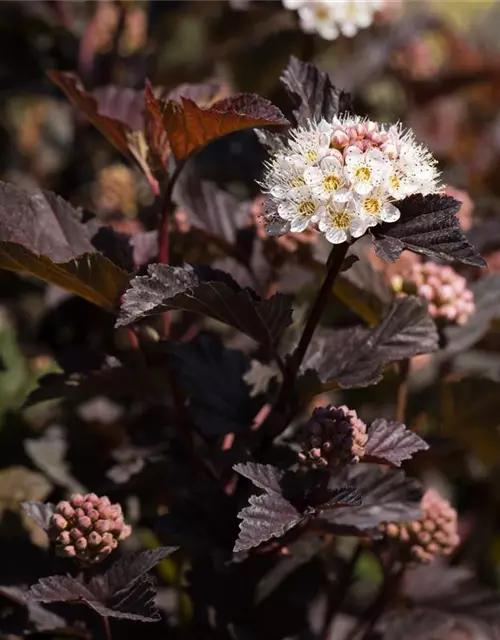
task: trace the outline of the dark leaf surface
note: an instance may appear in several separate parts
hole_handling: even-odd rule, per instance
[[[81,224],[81,214],[62,198],[51,192],[38,189],[27,190],[12,184],[0,182],[0,242],[18,243],[34,253],[46,256],[55,262],[66,262],[85,253],[95,251],[91,242],[93,226]]]
[[[23,632],[28,631],[44,632],[56,629],[61,629],[67,626],[66,621],[60,616],[50,611],[36,602],[27,597],[27,591],[23,588],[16,586],[12,586],[0,585],[0,595],[6,598],[14,603],[26,608],[28,613],[28,619],[26,623],[19,631],[24,634]],[[6,627],[9,621],[4,618],[2,621],[4,632],[6,632]],[[19,634],[13,630],[16,636]]]
[[[438,347],[438,336],[436,326],[428,314],[426,304],[417,297],[409,296],[395,300],[389,311],[378,326],[372,329],[360,327],[338,330],[326,331],[313,340],[309,348],[302,366],[302,372],[307,375],[308,370],[314,370],[322,384],[327,387],[365,387],[376,383],[382,378],[382,369],[388,363],[421,354],[435,351]]]
[[[184,310],[208,316],[234,327],[263,345],[270,346],[274,344],[282,332],[291,322],[291,306],[289,297],[277,294],[266,300],[262,300],[248,290],[243,290],[227,273],[207,267],[195,267],[188,265],[181,267],[172,267],[165,265],[149,265],[148,276],[135,277],[131,282],[132,286],[125,294],[117,326],[123,326],[149,315],[160,313],[167,310]]]
[[[64,263],[56,263],[42,255],[37,255],[20,244],[9,242],[0,242],[0,268],[32,276],[59,287],[107,310],[114,310],[121,295],[128,285],[130,276],[103,255],[96,253],[86,253],[71,261]]]
[[[319,71],[314,64],[300,61],[292,55],[290,61],[282,74],[281,81],[291,96],[296,106],[294,113],[297,125],[305,125],[309,120],[318,121],[322,119],[330,120],[342,113],[351,110],[351,98],[348,94],[336,88],[331,82],[327,73]]]
[[[349,467],[340,474],[334,477],[337,484],[350,485],[354,486],[362,497],[362,505],[354,506],[327,511],[322,514],[322,518],[331,524],[351,528],[358,531],[366,531],[375,529],[379,524],[385,521],[410,521],[418,518],[420,514],[420,500],[422,496],[422,490],[419,482],[411,478],[407,478],[402,471],[389,470],[385,471],[378,467],[369,465],[360,465],[353,467]]]
[[[251,389],[244,379],[244,375],[249,366],[248,358],[240,351],[226,348],[218,338],[210,334],[202,334],[189,343],[172,346],[172,361],[182,386],[189,398],[189,413],[198,430],[206,436],[215,437],[230,433],[237,433],[249,430],[257,413],[264,402],[258,397],[252,398],[250,394]]]
[[[49,526],[50,519],[54,512],[55,508],[55,504],[49,503],[28,501],[20,504],[29,517],[33,519],[42,529],[47,530]]]
[[[233,468],[237,472],[251,481],[254,485],[267,491],[281,494],[282,490],[280,484],[284,474],[283,471],[269,464],[261,464],[252,462],[236,464]]]
[[[393,223],[383,223],[372,230],[377,255],[384,260],[392,262],[398,259],[405,248],[427,256],[448,261],[458,261],[475,266],[486,266],[485,262],[466,238],[461,230],[457,214],[462,204],[450,196],[433,194],[425,196],[417,194],[396,203],[402,215],[399,220]]]
[[[274,492],[250,497],[248,506],[241,510],[237,516],[243,520],[240,524],[240,532],[234,547],[234,552],[244,551],[256,546],[272,538],[279,537],[298,524],[304,518],[291,504],[280,495]]]
[[[365,447],[365,454],[371,458],[375,458],[379,461],[388,463],[395,466],[401,466],[403,460],[411,459],[416,452],[428,449],[429,447],[425,441],[416,434],[412,432],[403,424],[393,421],[389,421],[382,419],[378,419],[371,424],[368,433],[368,440]]]
[[[183,97],[177,102],[172,100],[167,103],[163,116],[163,121],[169,140],[172,151],[177,160],[184,160],[192,153],[198,151],[212,141],[227,134],[249,128],[273,125],[287,125],[288,122],[278,108],[265,99],[253,94],[240,94],[218,101],[208,108],[200,108],[193,100]]]
[[[30,588],[30,595],[34,600],[47,603],[54,602],[64,602],[87,605],[103,616],[149,622],[159,620],[159,614],[154,604],[155,592],[151,581],[146,574],[160,561],[175,551],[176,547],[161,547],[153,550],[129,554],[116,562],[102,575],[96,575],[87,583],[70,576],[51,576],[41,579]]]

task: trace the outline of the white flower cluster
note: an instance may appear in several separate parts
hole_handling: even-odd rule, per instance
[[[415,193],[429,194],[439,191],[437,163],[427,149],[416,142],[412,132],[398,125],[386,126],[354,116],[345,116],[329,122],[324,120],[295,129],[286,145],[266,164],[267,171],[261,186],[268,196],[264,215],[270,223],[286,222],[290,231],[299,232],[311,227],[319,229],[330,243],[338,244],[361,236],[371,227],[383,222],[395,222],[400,216],[400,211],[393,203]]]
[[[361,29],[368,28],[373,21],[375,13],[383,8],[384,0],[282,0],[284,6],[289,9],[297,10],[302,30],[308,33],[316,33],[321,37],[327,40],[334,40],[341,34],[347,37],[352,37]]]

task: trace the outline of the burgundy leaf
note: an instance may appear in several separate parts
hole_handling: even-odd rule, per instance
[[[260,464],[252,462],[240,463],[233,466],[234,470],[251,481],[256,486],[263,489],[267,492],[282,493],[280,483],[284,475],[283,471],[269,464]]]
[[[129,588],[155,567],[159,562],[167,557],[178,549],[174,546],[168,546],[166,547],[159,547],[155,549],[130,553],[123,556],[112,565],[104,575],[109,592],[114,593]],[[92,587],[92,580],[88,586]]]
[[[346,528],[355,531],[372,531],[372,536],[376,531],[377,525],[387,521],[410,521],[418,518],[420,514],[420,502],[422,495],[422,488],[417,480],[406,477],[403,472],[390,469],[386,471],[376,466],[364,465],[346,467],[334,480],[339,484],[354,486],[362,497],[362,505],[329,510],[322,514],[322,519],[336,527]]]
[[[346,487],[342,487],[335,489],[330,489],[327,501],[319,505],[315,510],[320,511],[336,508],[359,506],[362,504],[363,500],[359,492],[351,486]]]
[[[119,121],[126,125],[132,130],[142,130],[144,127],[144,114],[145,100],[143,92],[129,88],[112,85],[108,85],[94,90],[91,95],[96,101],[98,112],[101,116]]]
[[[372,229],[372,234],[377,255],[384,260],[393,262],[399,258],[403,250],[407,249],[434,258],[450,261],[456,260],[474,266],[486,266],[484,259],[479,255],[468,241],[461,230],[457,214],[461,206],[460,202],[449,196],[434,194],[425,196],[417,194],[409,197],[396,204],[402,214],[399,220],[393,223],[384,223]]]
[[[291,324],[291,306],[289,297],[277,293],[269,299],[262,300],[250,289],[243,289],[225,272],[207,267],[194,266],[174,267],[163,265],[149,265],[148,276],[135,277],[131,283],[132,287],[125,293],[117,326],[124,326],[147,316],[169,310],[183,310],[211,317],[237,329],[263,345],[270,346],[274,344],[285,328]]]
[[[38,582],[31,586],[29,591],[29,595],[33,600],[44,603],[61,602],[66,602],[76,604],[86,604],[95,600],[95,596],[88,587],[73,577],[65,575],[56,575],[39,579]]]
[[[24,635],[24,632],[33,630],[37,632],[45,632],[63,628],[67,626],[66,621],[61,617],[43,607],[29,598],[26,590],[17,586],[12,586],[0,585],[0,595],[6,598],[11,602],[20,606],[26,609],[28,617],[27,622],[21,622],[22,626],[19,635]],[[4,618],[3,622],[4,633],[9,621]]]
[[[94,230],[93,226],[81,223],[81,213],[56,194],[36,188],[27,190],[12,184],[0,182],[0,242],[8,242],[21,244],[35,254],[43,255],[55,262],[66,262],[94,249],[91,240]]]
[[[238,517],[242,519],[239,535],[234,547],[234,552],[244,551],[257,546],[270,539],[282,536],[301,521],[303,517],[293,506],[280,495],[276,493],[267,493],[259,496],[252,495],[249,500],[250,504],[239,512]]]
[[[319,121],[324,118],[329,121],[341,114],[352,109],[350,95],[336,88],[331,82],[327,73],[319,71],[314,64],[300,61],[292,55],[289,64],[282,73],[281,80],[294,102],[296,107],[294,114],[297,124],[303,126],[310,120]]]
[[[430,448],[425,441],[416,434],[412,432],[403,424],[393,421],[387,421],[383,419],[378,419],[373,422],[370,427],[368,433],[368,440],[365,447],[365,455],[376,460],[378,462],[384,462],[400,467],[403,460],[411,459],[416,452]]]
[[[302,373],[310,378],[316,376],[316,381],[308,379],[308,387],[319,385],[326,389],[338,386],[344,388],[369,386],[381,380],[383,367],[391,362],[435,351],[438,347],[438,336],[436,326],[428,314],[426,304],[419,298],[412,296],[396,299],[389,311],[378,326],[372,329],[360,327],[322,332],[313,340],[302,365]]]

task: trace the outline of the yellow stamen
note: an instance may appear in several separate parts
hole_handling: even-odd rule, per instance
[[[400,182],[399,178],[395,175],[394,175],[389,178],[390,187],[394,189],[398,188],[400,184]]]
[[[371,176],[371,172],[370,168],[366,167],[361,167],[356,170],[355,175],[356,179],[360,181],[367,181],[369,180]]]
[[[304,201],[299,205],[298,209],[300,214],[307,217],[314,215],[316,208],[315,204],[311,201]]]
[[[297,177],[291,180],[291,186],[295,188],[302,187],[306,185],[304,178],[300,176]]]
[[[318,153],[314,150],[310,150],[306,152],[306,158],[311,162],[312,162],[316,161],[318,157]]]
[[[363,203],[366,212],[371,215],[378,215],[381,209],[381,204],[380,200],[373,196],[365,199]]]
[[[330,192],[335,191],[338,189],[339,185],[339,179],[334,175],[329,175],[323,179],[323,187],[325,191]]]
[[[346,211],[334,211],[336,212],[331,212],[330,217],[331,222],[333,226],[340,229],[344,229],[349,228],[352,218],[351,214]]]

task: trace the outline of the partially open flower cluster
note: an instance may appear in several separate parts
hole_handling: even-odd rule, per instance
[[[368,438],[366,424],[358,418],[356,411],[350,409],[344,405],[339,407],[329,406],[315,408],[306,426],[304,437],[304,452],[299,455],[300,460],[313,466],[334,469],[340,465],[356,463],[364,456],[365,446]]]
[[[383,523],[379,528],[386,536],[398,540],[408,548],[413,559],[419,562],[425,563],[429,562],[438,555],[450,555],[460,543],[457,531],[457,514],[455,509],[433,489],[428,489],[421,500],[421,508],[422,514],[419,520],[407,523]]]
[[[73,557],[87,564],[99,563],[116,548],[119,542],[127,538],[131,532],[131,527],[124,522],[121,506],[117,504],[112,504],[106,496],[99,498],[94,492],[85,495],[77,494],[73,495],[69,501],[62,501],[57,504],[55,511],[50,520],[49,537],[56,545],[56,554],[65,557]]]
[[[281,0],[286,8],[298,11],[301,29],[308,33],[316,33],[321,37],[327,40],[333,40],[341,35],[352,38],[359,30],[371,26],[377,11],[381,10],[384,4],[384,0]]]
[[[415,193],[429,194],[439,190],[436,162],[427,149],[417,143],[411,131],[406,131],[399,125],[386,126],[354,116],[344,116],[329,122],[325,120],[295,129],[285,147],[277,153],[267,165],[267,171],[262,186],[268,196],[265,215],[269,222],[286,221],[292,232],[299,232],[311,227],[317,227],[331,243],[338,244],[363,235],[368,228],[383,222],[393,222],[399,219],[401,213],[393,203]]]
[[[415,263],[407,273],[393,276],[391,280],[394,291],[421,296],[427,301],[430,315],[438,321],[451,324],[465,324],[475,309],[473,293],[467,287],[467,281],[451,267],[447,265],[441,265],[431,262]]]

